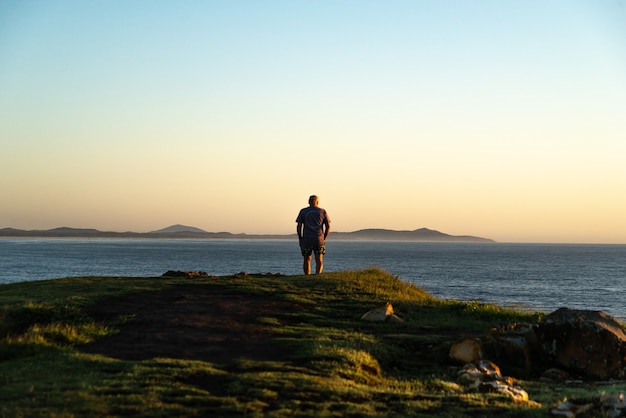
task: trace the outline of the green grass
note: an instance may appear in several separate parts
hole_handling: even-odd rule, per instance
[[[381,270],[369,270],[328,273],[318,276],[258,277],[225,277],[216,279],[98,278],[76,278],[0,285],[0,417],[195,416],[227,416],[243,414],[274,417],[307,416],[411,416],[464,417],[490,416],[517,417],[545,417],[550,406],[569,396],[587,396],[605,391],[624,390],[624,386],[604,387],[549,385],[532,380],[520,382],[535,403],[518,403],[496,394],[467,394],[456,382],[456,368],[448,362],[447,352],[453,340],[464,334],[481,335],[501,322],[537,322],[542,315],[473,302],[443,301]],[[232,293],[269,296],[277,299],[296,302],[303,308],[289,313],[291,326],[268,314],[257,319],[259,323],[276,329],[276,343],[291,347],[293,354],[281,361],[258,361],[248,358],[240,358],[226,366],[200,361],[157,358],[141,361],[123,361],[100,355],[81,353],[76,346],[116,333],[125,321],[132,321],[132,317],[99,322],[87,315],[85,307],[102,299],[129,293],[158,291],[185,284],[214,288]],[[391,302],[404,323],[371,323],[358,320],[362,314],[387,301]]]

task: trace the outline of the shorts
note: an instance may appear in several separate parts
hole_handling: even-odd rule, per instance
[[[300,247],[302,256],[305,257],[311,256],[312,253],[315,253],[317,255],[321,255],[325,254],[325,244],[306,244],[306,245],[301,242],[300,243]]]

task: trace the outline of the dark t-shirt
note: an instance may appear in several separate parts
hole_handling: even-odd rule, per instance
[[[325,221],[330,222],[328,215],[324,209],[314,206],[310,206],[300,210],[296,222],[304,224],[303,233],[303,243],[310,245],[319,245],[324,243],[324,227]]]

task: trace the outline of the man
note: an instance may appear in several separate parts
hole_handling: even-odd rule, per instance
[[[316,274],[322,273],[323,267],[323,256],[325,253],[325,242],[330,230],[330,220],[326,211],[318,206],[319,200],[316,195],[309,196],[309,207],[301,209],[296,220],[297,224],[297,231],[302,255],[304,258],[303,266],[304,274],[310,274],[312,253],[315,253],[316,269]]]

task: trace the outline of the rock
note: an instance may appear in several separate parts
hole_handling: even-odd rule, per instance
[[[401,323],[405,322],[404,319],[401,318],[394,314],[393,314],[388,317],[388,321],[386,322],[397,323]]]
[[[540,375],[540,380],[546,382],[557,382],[561,383],[573,380],[572,379],[571,375],[567,372],[563,370],[556,368],[551,368],[545,371]]]
[[[459,371],[458,380],[460,384],[466,387],[477,387],[481,383],[482,375],[477,368],[473,367],[467,367],[467,366]],[[468,364],[473,366],[472,362]]]
[[[514,386],[514,381],[511,377],[502,376],[499,366],[492,362],[487,360],[482,360],[477,363],[467,363],[459,372],[459,382],[466,387],[468,392],[474,391],[483,392],[500,393],[508,396],[516,401],[525,402],[529,402],[528,393],[518,386]]]
[[[373,321],[378,321],[382,322],[387,320],[387,317],[393,315],[393,308],[391,303],[387,302],[387,303],[369,311],[362,316],[360,320]]]
[[[551,415],[559,416],[563,416],[569,418],[574,418],[578,415],[583,414],[590,410],[594,407],[593,403],[577,403],[570,401],[566,401],[551,409],[550,410]]]
[[[498,365],[488,360],[482,360],[478,362],[478,370],[483,373],[483,375],[494,380],[501,379],[502,377],[501,371]]]
[[[361,320],[377,322],[390,322],[397,323],[404,322],[404,320],[394,314],[393,308],[391,303],[387,302],[387,303],[369,311],[361,317]]]
[[[476,363],[467,363],[458,373],[460,382],[466,386],[477,388],[482,381],[490,381],[501,380],[507,382],[509,378],[506,378],[501,375],[500,368],[495,364],[487,360],[481,360]]]
[[[550,409],[551,415],[558,416],[562,416],[570,418],[583,417],[599,417],[616,418],[626,416],[626,398],[624,392],[619,392],[615,393],[610,393],[586,399],[575,399],[568,400]]]
[[[450,349],[449,353],[449,357],[454,360],[463,363],[472,363],[481,360],[483,356],[482,345],[481,340],[474,338],[468,338],[461,341],[454,343]]]
[[[167,272],[162,275],[162,277],[181,278],[206,278],[210,277],[207,272],[197,271],[178,271],[168,270]]]
[[[482,382],[478,388],[479,392],[493,392],[500,393],[506,395],[510,397],[515,401],[520,402],[525,402],[529,401],[529,397],[527,392],[521,388],[504,382],[496,381],[492,381],[490,382]]]
[[[601,409],[603,413],[610,417],[622,417],[626,416],[626,397],[623,391],[622,392],[614,393],[600,395],[600,401]]]
[[[545,317],[538,326],[536,332],[541,352],[546,359],[559,367],[584,378],[597,380],[616,379],[623,379],[626,375],[626,334],[618,321],[601,311],[574,310],[566,308],[562,308]]]
[[[495,356],[495,360],[502,364],[522,372],[529,372],[533,366],[534,360],[538,357],[539,348],[536,333],[536,325],[514,323],[492,329],[488,336],[493,343],[493,347]]]

